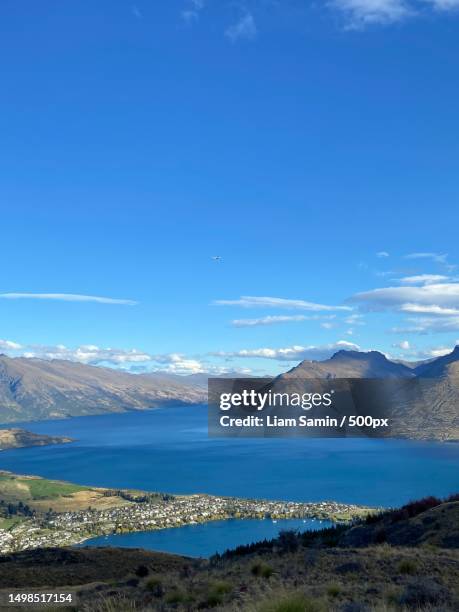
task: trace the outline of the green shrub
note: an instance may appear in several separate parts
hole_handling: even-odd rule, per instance
[[[327,588],[327,594],[331,597],[335,598],[336,597],[340,594],[342,590],[340,585],[336,583],[331,583]]]
[[[216,593],[220,595],[222,595],[230,593],[233,589],[233,588],[232,584],[226,581],[222,580],[219,580],[214,582],[210,585],[212,593]]]
[[[404,574],[411,575],[415,574],[417,571],[417,563],[412,560],[406,559],[402,561],[401,561],[398,567],[398,570],[400,574]]]
[[[168,593],[165,598],[165,602],[171,604],[185,603],[190,601],[190,597],[185,593],[179,589],[175,588]]]
[[[204,602],[203,601],[203,606],[211,608],[223,604],[224,600],[224,596],[229,593],[233,590],[233,586],[229,582],[222,580],[216,580],[208,585],[209,590]]]
[[[260,562],[256,562],[251,569],[251,573],[255,576],[265,578],[269,578],[273,575],[274,571],[272,567],[266,563]]]

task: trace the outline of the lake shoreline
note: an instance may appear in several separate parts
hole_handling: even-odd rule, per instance
[[[0,530],[0,553],[4,554],[35,548],[75,545],[98,536],[137,532],[153,531],[230,519],[269,519],[273,520],[296,519],[314,519],[335,522],[351,522],[376,511],[372,508],[334,502],[307,503],[278,501],[202,495],[177,496],[156,492],[106,489],[97,487],[89,488],[62,481],[52,481],[34,476],[26,476],[0,470],[0,497],[3,501],[2,510],[6,514],[3,521],[15,521]],[[24,499],[14,503],[14,495],[23,495]],[[26,490],[33,497],[28,500]],[[11,500],[5,505],[9,495]]]
[[[107,547],[124,548],[139,548],[150,551],[181,555],[196,559],[209,558],[216,553],[221,554],[240,545],[245,545],[276,538],[284,530],[299,533],[307,531],[317,531],[331,527],[336,524],[330,521],[315,519],[286,519],[274,520],[266,518],[262,519],[239,519],[229,518],[195,525],[186,525],[179,528],[166,528],[161,530],[133,532],[126,534],[114,534],[90,539],[76,545],[77,548],[103,548]]]

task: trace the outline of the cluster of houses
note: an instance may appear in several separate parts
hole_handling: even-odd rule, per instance
[[[356,506],[334,502],[306,503],[216,497],[205,495],[191,495],[159,499],[154,502],[130,502],[120,506],[102,510],[92,509],[62,513],[51,512],[24,520],[9,530],[0,530],[0,553],[50,546],[62,546],[74,544],[99,535],[161,529],[230,518],[265,518],[274,520],[288,518],[310,518],[338,520],[348,520],[359,513],[361,509]]]

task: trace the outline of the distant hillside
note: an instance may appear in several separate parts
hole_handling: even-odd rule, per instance
[[[209,378],[217,376],[209,372],[202,372],[191,374],[183,375],[160,372],[152,372],[144,375],[144,376],[158,380],[162,379],[168,381],[174,381],[183,384],[192,385],[203,389],[207,392]],[[250,375],[246,374],[243,375],[239,372],[235,371],[231,371],[218,375],[219,378],[237,378],[242,376],[245,378],[250,378]]]
[[[195,404],[206,400],[206,395],[202,388],[189,382],[160,377],[132,374],[113,369],[86,365],[64,360],[47,360],[23,358],[10,358],[1,354],[0,359],[0,422],[7,422],[63,418],[74,416],[101,414],[107,412],[122,412],[128,410],[141,410],[164,406],[171,403]]]
[[[423,363],[417,366],[414,371],[416,376],[424,378],[442,377],[447,376],[453,377],[459,382],[459,346],[458,344],[451,353]]]

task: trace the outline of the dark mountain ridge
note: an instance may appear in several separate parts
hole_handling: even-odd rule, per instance
[[[360,397],[361,410],[369,409],[370,404],[379,405],[385,415],[390,417],[391,425],[390,436],[414,439],[432,439],[446,441],[459,441],[459,345],[452,352],[444,356],[418,363],[414,368],[401,363],[389,360],[385,355],[376,351],[362,352],[341,350],[325,361],[305,361],[275,379],[272,384],[279,391],[300,393],[305,391],[304,381],[315,379],[314,390],[319,392],[323,385],[320,380],[340,379],[343,386],[351,392],[355,400],[356,389],[366,389]],[[370,379],[363,383],[356,384],[355,379]],[[375,379],[385,379],[389,382],[379,384]]]
[[[403,364],[389,360],[386,356],[377,351],[362,352],[358,351],[340,350],[327,360],[321,361],[311,361],[305,360],[282,376],[284,378],[399,378],[409,378],[415,376],[412,369]]]

